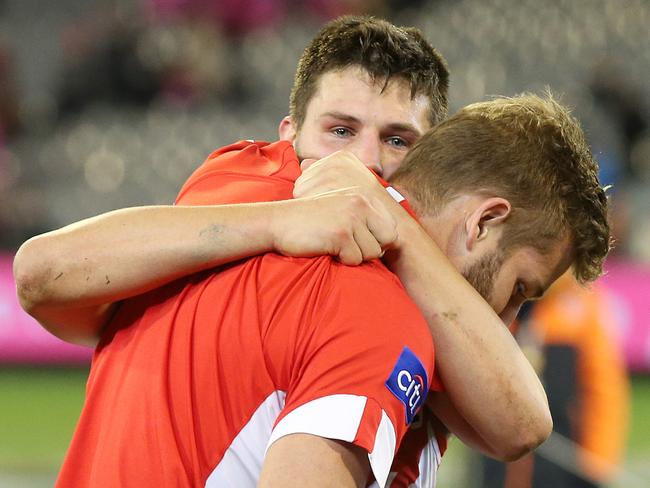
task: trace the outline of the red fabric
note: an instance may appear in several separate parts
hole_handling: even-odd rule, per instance
[[[88,383],[86,403],[58,481],[60,487],[102,486],[175,487],[204,485],[226,451],[264,399],[276,391],[286,392],[286,402],[279,418],[313,400],[337,394],[360,395],[379,408],[364,415],[353,442],[367,449],[372,446],[382,410],[389,418],[398,444],[406,432],[405,407],[385,385],[405,345],[416,354],[431,379],[434,365],[433,343],[426,323],[395,277],[378,260],[350,268],[328,257],[309,259],[267,254],[212,271],[196,274],[125,302],[106,331],[95,354]],[[216,152],[191,177],[178,196],[177,204],[231,203],[289,198],[300,166],[290,145],[281,143],[239,143]]]
[[[424,477],[435,480],[436,471],[421,473],[418,461],[422,458],[425,450],[429,449],[433,450],[433,463],[436,470],[447,447],[447,435],[446,430],[439,420],[435,417],[429,408],[425,406],[411,425],[402,442],[393,462],[391,470],[395,475],[389,488],[410,488],[415,481]],[[430,486],[424,484],[421,486]]]

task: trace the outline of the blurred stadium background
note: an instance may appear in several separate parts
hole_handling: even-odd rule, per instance
[[[55,3],[32,0],[0,0],[0,486],[52,486],[81,407],[90,351],[65,345],[45,335],[17,306],[10,262],[17,247],[28,237],[118,207],[172,202],[181,183],[212,149],[239,139],[275,139],[278,120],[286,113],[293,72],[301,50],[325,20],[343,13],[375,13],[399,24],[419,26],[448,60],[452,74],[451,110],[495,94],[538,91],[547,85],[575,110],[587,130],[592,147],[602,167],[602,181],[611,185],[617,246],[610,270],[610,285],[617,315],[610,331],[632,376],[631,412],[625,460],[611,486],[650,486],[650,241],[650,4],[645,0],[312,0],[59,0]],[[441,468],[439,487],[476,486],[467,452],[454,443]]]

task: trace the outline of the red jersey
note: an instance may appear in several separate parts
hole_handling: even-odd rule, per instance
[[[58,481],[58,486],[178,487],[183,486],[256,486],[267,446],[290,433],[307,433],[352,443],[366,449],[377,485],[386,486],[395,451],[424,398],[433,376],[434,356],[432,339],[422,315],[407,296],[398,279],[377,260],[350,268],[327,256],[307,259],[267,254],[207,272],[199,273],[124,302],[103,336],[95,354],[88,383],[86,403]],[[300,167],[290,144],[239,143],[216,152],[193,174],[180,193],[177,203],[194,205],[289,199]],[[430,433],[425,441],[436,452],[435,436]]]

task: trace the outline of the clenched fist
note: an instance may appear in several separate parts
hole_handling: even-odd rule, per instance
[[[341,188],[358,187],[368,194],[372,192],[384,197],[385,190],[370,170],[353,154],[347,151],[338,151],[320,160],[306,159],[301,163],[302,175],[295,181],[293,196],[297,198],[308,196],[312,196]]]
[[[372,200],[359,191],[359,187],[350,187],[283,202],[272,216],[271,231],[274,238],[274,251],[288,256],[305,257],[327,254],[335,256],[343,263],[349,265],[357,265],[364,261],[381,257],[385,249],[391,247],[398,238],[395,219],[379,200]]]

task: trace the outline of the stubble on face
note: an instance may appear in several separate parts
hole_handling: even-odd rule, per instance
[[[492,295],[497,274],[502,266],[504,259],[503,254],[497,250],[484,256],[474,263],[462,271],[462,275],[488,303],[492,299]]]

